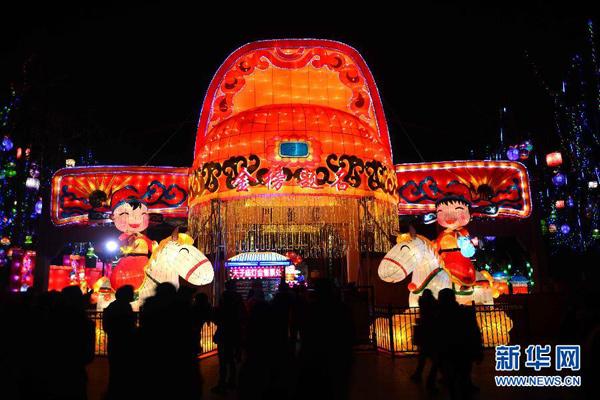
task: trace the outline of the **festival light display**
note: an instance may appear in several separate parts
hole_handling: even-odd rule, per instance
[[[414,329],[416,325],[418,315],[414,309],[408,309],[400,314],[395,314],[389,317],[379,317],[375,319],[374,326],[377,332],[376,337],[378,348],[388,351],[399,352],[407,354],[418,352],[418,348],[413,340]],[[482,341],[485,347],[489,348],[510,343],[510,332],[513,327],[513,321],[504,311],[495,307],[483,308],[479,307],[475,307],[475,315],[482,337]]]
[[[223,247],[227,258],[239,253],[267,250],[284,253],[293,250],[307,258],[348,258],[348,280],[356,280],[358,272],[349,270],[358,264],[359,253],[367,243],[359,237],[369,237],[369,251],[386,251],[390,248],[389,235],[398,228],[398,214],[427,214],[434,210],[436,200],[451,192],[460,194],[484,215],[497,212],[498,217],[526,218],[532,210],[526,169],[517,162],[489,161],[464,161],[393,165],[388,129],[378,91],[371,73],[361,56],[350,47],[337,41],[312,40],[275,40],[250,43],[233,52],[220,67],[209,86],[202,108],[197,132],[193,165],[189,168],[153,167],[70,167],[59,171],[53,178],[51,216],[56,225],[109,222],[111,197],[121,190],[133,190],[138,198],[143,198],[149,213],[160,213],[166,218],[187,218],[189,233],[203,252],[209,254]],[[264,265],[250,273],[244,265],[229,265],[234,277],[269,276],[279,273]],[[521,160],[528,157],[532,145],[524,142],[516,147],[513,156]]]
[[[400,214],[421,215],[434,212],[436,201],[448,195],[454,195],[462,197],[471,203],[473,207],[482,209],[486,207],[497,207],[497,213],[494,217],[506,217],[527,218],[531,212],[531,199],[528,174],[526,168],[518,162],[504,161],[451,161],[441,162],[396,165],[399,189],[399,203],[398,208]]]
[[[562,159],[562,154],[559,152],[553,152],[546,155],[546,164],[550,167],[557,167],[561,165],[562,165],[563,160]]]
[[[179,289],[179,282],[180,278],[194,285],[198,286],[207,285],[213,281],[214,274],[212,265],[205,255],[194,246],[194,239],[190,236],[183,233],[179,233],[177,227],[170,236],[162,240],[154,249],[151,257],[144,270],[145,278],[142,286],[139,291],[141,300],[154,294],[157,284],[164,282],[169,282]]]
[[[243,251],[266,249],[288,251],[291,245],[305,257],[345,257],[346,250],[358,253],[360,245],[357,233],[370,228],[372,250],[385,250],[388,245],[388,233],[397,229],[397,181],[394,169],[387,125],[375,82],[362,57],[346,44],[324,40],[275,40],[251,43],[233,52],[217,72],[209,88],[202,108],[191,169],[160,167],[68,167],[57,172],[53,179],[51,213],[55,225],[109,223],[107,205],[114,192],[125,187],[133,187],[140,197],[152,195],[146,202],[150,213],[160,213],[166,218],[187,217],[189,230],[204,252],[215,252],[215,230],[218,225],[228,256]],[[219,222],[212,218],[213,199],[219,202]],[[364,225],[365,215],[373,219],[375,224]]]
[[[34,285],[34,273],[36,262],[36,252],[31,250],[25,250],[18,248],[13,248],[10,255],[11,261],[10,273],[9,290],[16,292],[24,292]]]
[[[187,216],[188,187],[188,168],[164,167],[99,166],[69,167],[57,171],[52,180],[51,218],[54,224],[59,226],[70,224],[87,224],[89,220],[89,213],[96,214],[95,222],[110,222],[110,208],[108,203],[114,193],[126,188],[141,198],[144,198],[150,213],[157,213],[174,218],[183,218]],[[98,191],[105,194],[105,204],[99,204],[94,208],[90,201],[90,196]]]
[[[284,255],[273,252],[248,252],[239,254],[228,259],[225,263],[226,274],[227,278],[236,282],[236,289],[240,294],[247,295],[257,283],[262,287],[265,294],[270,295],[276,291],[280,283],[286,276],[286,269],[294,266],[292,260]]]
[[[91,268],[77,267],[75,274],[74,269],[72,265],[62,265],[50,265],[48,279],[48,289],[49,291],[53,290],[60,291],[66,287],[71,286],[78,286],[81,288],[93,288],[96,283],[102,276],[102,267],[98,268]]]
[[[239,279],[282,278],[285,270],[288,266],[292,266],[293,262],[287,257],[277,253],[271,252],[251,252],[240,254],[232,257],[225,262],[225,266],[228,271],[229,278],[234,279]]]
[[[422,215],[425,223],[437,221],[443,229],[434,244],[424,237],[412,234],[403,234],[398,237],[398,244],[389,251],[380,264],[378,273],[381,279],[387,282],[399,282],[412,272],[412,281],[409,285],[409,305],[417,306],[419,295],[427,288],[433,291],[435,296],[442,288],[453,288],[460,303],[493,304],[493,299],[503,292],[507,292],[508,286],[494,279],[486,269],[476,271],[472,258],[475,254],[475,243],[466,228],[472,216],[505,217],[527,218],[531,211],[531,200],[527,171],[521,163],[507,161],[457,161],[400,165],[396,167],[399,184],[399,214]]]
[[[279,279],[283,276],[284,272],[283,267],[274,266],[276,267],[228,267],[228,277],[231,279],[257,279],[274,278]]]
[[[549,229],[542,231],[547,238],[549,253],[554,254],[559,253],[566,249],[581,254],[591,251],[597,251],[600,247],[600,242],[593,232],[600,227],[600,210],[597,193],[594,192],[600,171],[597,148],[598,144],[598,128],[600,96],[600,83],[597,78],[600,67],[597,56],[593,20],[587,22],[587,42],[581,50],[570,58],[560,90],[553,90],[542,77],[539,69],[532,63],[533,70],[551,98],[554,105],[554,115],[555,131],[561,146],[559,151],[555,151],[546,155],[547,168],[540,170],[538,180],[540,189],[538,193],[540,212]],[[555,200],[563,199],[567,196],[572,199],[574,207],[567,209],[556,209]],[[560,229],[566,223],[569,229]]]
[[[148,228],[150,220],[145,196],[141,198],[135,197],[138,191],[125,187],[113,193],[111,198],[112,218],[115,226],[121,233],[119,240],[121,244],[121,256],[112,272],[110,279],[111,285],[115,290],[125,285],[130,285],[137,291],[144,282],[146,275],[145,271],[149,255],[153,251],[154,244],[143,232]]]
[[[437,246],[425,237],[412,232],[402,234],[397,237],[397,243],[384,257],[378,266],[378,275],[384,282],[393,283],[401,282],[411,274],[411,281],[408,285],[409,292],[409,306],[418,308],[418,299],[425,289],[430,289],[436,298],[440,290],[447,288],[454,289],[457,301],[463,304],[471,304],[474,300],[479,304],[493,304],[493,298],[498,296],[494,280],[486,271],[476,272],[472,283],[468,285],[456,284],[455,270],[445,265],[445,260],[438,252]]]
[[[37,207],[39,196],[38,192],[44,184],[41,179],[42,173],[37,160],[41,157],[41,153],[37,152],[33,153],[29,147],[23,146],[24,136],[16,133],[24,131],[17,121],[22,120],[16,117],[22,105],[22,92],[11,86],[7,103],[0,104],[0,188],[0,256],[0,269],[10,270],[14,265],[19,264],[19,271],[11,271],[8,286],[12,291],[23,291],[33,285],[33,274],[27,271],[35,266],[35,247],[37,243],[37,234],[41,209]],[[15,257],[10,256],[14,253]]]
[[[360,230],[359,209],[361,201],[383,229],[375,234],[375,247],[383,249],[388,246],[386,232],[393,230],[398,222],[395,214],[397,183],[393,167],[387,125],[375,83],[367,66],[355,50],[341,43],[323,40],[281,40],[250,43],[231,54],[215,75],[205,99],[197,134],[194,163],[190,180],[189,225],[208,251],[211,232],[207,227],[205,215],[210,214],[211,200],[222,201],[221,213],[225,214],[223,230],[225,246],[233,252],[259,250],[268,243],[271,249],[283,252],[289,250],[288,238],[302,236],[303,255],[317,257],[327,251],[333,233],[324,228],[331,225],[345,246],[355,250],[359,245],[352,233]],[[244,246],[252,241],[254,247]]]
[[[512,291],[512,294],[528,294],[529,290],[529,279],[526,279],[528,278],[522,276],[516,275],[517,276],[513,276],[510,280],[510,283]]]

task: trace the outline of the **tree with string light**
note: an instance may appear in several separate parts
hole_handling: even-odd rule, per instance
[[[600,70],[596,53],[596,46],[594,38],[594,26],[591,20],[587,23],[588,35],[588,52],[573,55],[565,77],[558,91],[551,90],[547,84],[543,83],[548,93],[552,96],[555,107],[554,119],[556,131],[560,141],[560,149],[547,154],[540,181],[540,205],[545,215],[542,224],[543,233],[547,235],[553,252],[566,248],[581,254],[600,249],[600,212],[598,208],[600,172],[598,160],[600,144],[599,136],[600,122]],[[538,76],[540,71],[534,69]]]
[[[26,290],[33,285],[33,270],[35,266],[35,241],[38,228],[42,205],[40,193],[40,180],[41,170],[28,143],[21,143],[18,136],[19,128],[16,116],[22,103],[20,94],[15,88],[11,87],[9,98],[0,109],[0,180],[2,187],[0,194],[0,267],[5,284],[13,291],[21,291]]]

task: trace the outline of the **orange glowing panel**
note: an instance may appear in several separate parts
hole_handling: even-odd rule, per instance
[[[144,200],[147,204],[150,211],[154,213],[159,213],[166,217],[177,218],[187,218],[189,168],[165,167],[105,166],[63,168],[55,173],[52,179],[51,206],[51,219],[55,225],[78,224],[88,224],[88,214],[92,211],[104,214],[110,212],[110,201],[113,195],[125,190]],[[90,194],[100,191],[105,194],[106,200],[100,207],[93,209],[89,199]]]
[[[529,180],[527,170],[521,163],[510,161],[451,161],[449,162],[439,162],[396,165],[400,200],[398,208],[400,214],[425,214],[435,211],[435,202],[439,199],[449,195],[462,196],[476,207],[494,206],[498,207],[498,217],[508,217],[527,218],[531,213],[531,198]]]
[[[375,82],[362,57],[352,48],[342,43],[324,40],[291,40],[286,39],[250,43],[231,54],[216,73],[205,98],[197,132],[193,170],[190,206],[217,198],[226,200],[246,197],[296,194],[362,197],[373,197],[396,204],[396,182],[387,125]]]

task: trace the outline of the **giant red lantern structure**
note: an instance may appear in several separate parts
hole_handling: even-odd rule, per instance
[[[88,195],[98,190],[106,192],[108,200],[115,191],[128,186],[149,197],[149,212],[161,213],[165,217],[187,217],[189,231],[202,251],[208,254],[222,254],[227,258],[244,251],[296,251],[306,259],[341,260],[343,280],[356,281],[361,251],[388,251],[390,234],[398,228],[398,214],[428,213],[437,195],[453,180],[461,181],[469,195],[476,195],[479,202],[497,202],[502,216],[527,217],[531,208],[526,170],[517,162],[432,163],[427,165],[393,165],[388,129],[377,87],[369,69],[358,52],[345,44],[326,40],[285,40],[252,42],[234,51],[220,67],[210,85],[202,107],[191,168],[153,167],[106,167],[68,168],[58,171],[53,180],[52,199],[52,219],[55,224],[88,223],[88,213],[93,210]]]

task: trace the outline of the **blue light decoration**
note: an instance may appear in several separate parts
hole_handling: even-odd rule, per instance
[[[309,157],[309,148],[308,143],[304,142],[299,142],[287,141],[281,143],[279,148],[279,152],[281,157],[286,157],[290,158],[299,157]]]
[[[11,150],[14,146],[13,142],[12,141],[9,136],[4,136],[3,138],[0,146],[1,150],[7,152]]]
[[[459,236],[457,242],[457,244],[459,248],[462,255],[467,258],[470,258],[474,256],[476,250],[475,247],[471,241],[470,237],[466,236]]]
[[[34,209],[35,213],[39,215],[42,213],[43,204],[41,199],[39,199],[35,204]]]
[[[563,186],[567,183],[567,179],[565,174],[559,172],[555,175],[554,176],[552,179],[553,184],[558,187]]]
[[[568,197],[566,202],[567,206],[571,208],[575,206],[575,203],[572,197]]]
[[[436,222],[436,214],[434,213],[428,213],[423,216],[423,223],[426,224],[430,224]]]
[[[514,147],[511,147],[507,150],[506,154],[508,159],[512,161],[514,161],[519,160],[520,156],[520,151],[518,148]]]
[[[249,252],[247,253],[242,253],[229,259],[229,260],[225,262],[225,267],[248,267],[271,266],[289,266],[293,264],[290,259],[280,254],[272,252]]]
[[[560,228],[562,234],[566,235],[570,233],[571,229],[569,225],[567,224],[562,224]]]
[[[560,148],[547,155],[548,167],[553,168],[564,165],[568,174],[568,186],[554,186],[556,180],[540,180],[542,185],[547,184],[548,191],[540,197],[540,210],[547,215],[552,212],[555,199],[567,197],[568,212],[561,216],[561,220],[556,229],[559,234],[562,224],[569,225],[570,234],[552,235],[548,237],[550,253],[555,254],[567,248],[579,254],[600,250],[600,243],[594,237],[594,230],[600,226],[600,210],[598,196],[587,183],[591,181],[598,182],[600,160],[596,149],[600,140],[597,123],[599,116],[600,92],[600,81],[598,77],[600,69],[594,22],[590,19],[587,23],[587,43],[579,43],[580,53],[572,54],[561,87],[551,88],[540,74],[540,69],[532,62],[533,71],[554,103],[554,120],[555,130]],[[572,198],[574,206],[571,207],[568,197]],[[559,177],[558,184],[563,183]]]
[[[492,276],[494,279],[495,280],[502,281],[506,281],[510,278],[508,274],[506,272],[502,271],[498,271],[498,272],[493,273]]]

